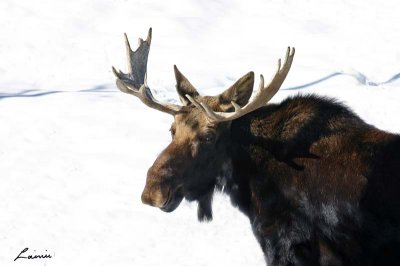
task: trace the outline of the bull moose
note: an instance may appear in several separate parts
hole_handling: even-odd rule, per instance
[[[278,68],[271,82],[266,87],[261,74],[259,89],[250,101],[254,83],[254,72],[247,73],[221,94],[216,96],[202,96],[175,65],[176,88],[182,105],[162,103],[154,98],[146,82],[147,62],[152,36],[151,28],[146,40],[139,39],[139,47],[133,52],[125,34],[129,70],[127,74],[113,68],[117,86],[121,91],[136,96],[147,106],[174,116],[171,128],[172,141],[160,154],[148,171],[146,184],[141,197],[143,203],[159,208],[166,212],[173,212],[184,199],[198,202],[198,220],[212,220],[212,198],[215,190],[221,190],[230,196],[232,204],[248,217],[255,235],[264,253],[267,265],[400,265],[400,136],[382,131],[366,123],[347,107],[333,99],[312,95],[290,97],[278,104],[268,103],[284,82],[291,66],[295,52],[294,48],[287,48],[285,63],[278,62]]]

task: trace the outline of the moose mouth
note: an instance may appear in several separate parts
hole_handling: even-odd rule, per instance
[[[179,191],[174,193],[170,190],[168,193],[168,196],[166,201],[162,207],[160,207],[161,210],[165,212],[171,212],[175,210],[180,204],[183,199],[183,195]]]

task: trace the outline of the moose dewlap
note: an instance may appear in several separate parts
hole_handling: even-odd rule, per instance
[[[294,48],[288,48],[284,63],[278,62],[278,68],[271,82],[265,86],[263,76],[255,96],[251,99],[255,75],[251,71],[218,96],[202,96],[175,65],[176,89],[183,105],[166,104],[155,100],[146,82],[147,62],[152,36],[151,28],[146,40],[139,39],[139,47],[133,52],[125,34],[129,69],[127,74],[113,68],[118,88],[122,91],[136,96],[147,106],[175,116],[171,129],[172,141],[160,154],[148,171],[146,184],[141,197],[143,202],[167,212],[173,212],[183,199],[198,202],[198,220],[212,220],[212,197],[215,189],[222,189],[236,206],[248,217],[255,235],[264,253],[268,265],[397,265],[400,259],[400,136],[382,131],[366,123],[347,107],[331,99],[311,95],[288,98],[279,104],[268,103],[281,86],[290,70],[295,52]]]

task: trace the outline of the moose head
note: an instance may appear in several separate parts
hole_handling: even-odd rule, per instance
[[[148,171],[146,184],[142,194],[142,202],[168,212],[174,211],[184,198],[190,201],[198,201],[198,219],[203,220],[208,220],[212,218],[211,204],[213,192],[221,177],[225,177],[231,175],[232,170],[230,158],[234,143],[231,143],[231,125],[233,121],[265,105],[279,89],[285,79],[293,60],[295,48],[288,48],[285,61],[282,66],[279,59],[277,70],[270,83],[264,87],[264,78],[260,74],[260,83],[258,91],[250,102],[254,83],[254,73],[250,72],[243,76],[224,92],[216,96],[202,96],[182,73],[174,66],[176,81],[176,88],[182,105],[162,103],[154,98],[146,82],[147,74],[147,62],[152,36],[152,31],[150,27],[146,41],[139,38],[139,47],[133,52],[125,33],[125,39],[128,58],[128,73],[126,74],[113,68],[117,86],[121,91],[138,97],[147,106],[174,116],[174,120],[170,129],[172,137],[171,143],[162,151]]]

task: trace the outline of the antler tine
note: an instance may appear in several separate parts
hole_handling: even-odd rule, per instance
[[[278,61],[278,66],[276,71],[270,83],[266,86],[264,86],[264,79],[263,75],[260,75],[260,83],[259,88],[256,94],[252,100],[247,104],[243,107],[241,107],[233,101],[231,103],[235,109],[234,112],[217,112],[213,111],[210,107],[205,104],[191,98],[188,98],[193,104],[207,114],[207,116],[213,120],[218,122],[234,120],[263,106],[275,95],[281,86],[285,79],[290,69],[293,59],[295,53],[295,49],[288,47],[284,64],[282,66],[280,58]]]
[[[113,72],[117,78],[116,83],[117,87],[123,92],[128,93],[137,97],[149,107],[174,115],[178,113],[182,110],[182,107],[177,105],[162,103],[156,100],[153,96],[147,84],[147,64],[152,36],[152,29],[150,27],[146,40],[139,38],[139,47],[134,51],[132,51],[127,35],[124,33],[128,62],[128,73],[126,74],[112,67]]]
[[[293,60],[295,52],[295,48],[294,47],[292,48],[288,47],[287,50],[286,54],[285,61],[282,67],[281,66],[281,60],[279,59],[278,63],[278,67],[276,72],[269,84],[265,89],[269,93],[266,93],[265,103],[267,103],[277,92],[283,83],[291,67]]]
[[[133,95],[140,99],[143,103],[152,108],[169,114],[174,115],[182,111],[182,107],[177,105],[172,104],[162,103],[155,99],[151,92],[149,88],[144,84],[137,90],[127,86],[125,82],[117,78],[116,83],[117,87],[123,92]]]

